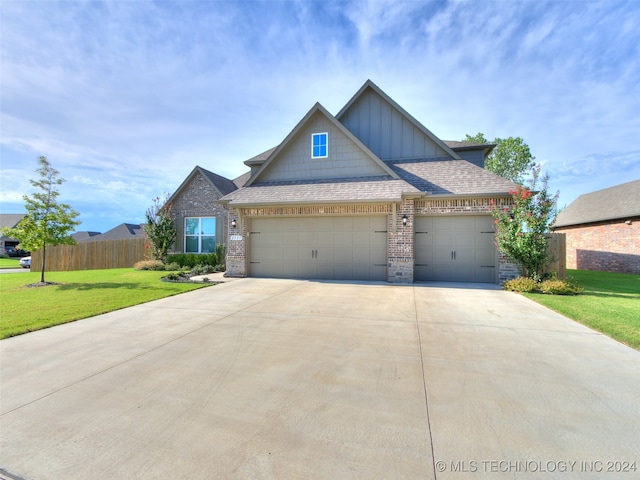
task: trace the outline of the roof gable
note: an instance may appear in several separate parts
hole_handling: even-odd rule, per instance
[[[419,122],[372,82],[369,79],[335,117],[380,158],[388,160],[446,157],[459,160],[461,157],[447,145]]]
[[[640,179],[586,194],[581,195],[564,209],[557,217],[555,227],[569,226],[610,220],[631,218],[640,216]]]
[[[385,175],[397,179],[397,175],[368,148],[338,121],[320,104],[316,103],[277,148],[276,147],[260,165],[255,174],[246,182],[245,187],[262,182],[312,180],[335,178],[367,177]],[[329,153],[327,158],[311,159],[311,133],[329,133],[328,147]]]
[[[93,236],[84,241],[93,241],[116,240],[135,238],[141,238],[145,236],[145,234],[141,224],[123,223],[101,234]]]
[[[218,192],[220,197],[232,192],[238,188],[233,181],[209,171],[197,165],[178,188],[170,197],[167,203],[172,203],[187,186],[196,175],[200,175]]]
[[[25,217],[25,214],[0,214],[0,228],[15,228],[20,221]]]

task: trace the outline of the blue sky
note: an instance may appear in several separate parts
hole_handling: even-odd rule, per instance
[[[271,2],[167,1],[1,1],[0,6],[0,212],[23,213],[22,195],[31,193],[38,156],[45,155],[67,182],[60,187],[61,199],[80,212],[81,230],[105,231],[123,222],[141,222],[154,197],[173,192],[196,165],[233,179],[246,171],[243,161],[280,143],[317,100],[334,115],[369,78],[442,140],[462,140],[466,134],[484,133],[487,138],[522,136],[551,178],[551,189],[560,191],[560,207],[582,194],[640,178],[640,1],[482,1]]]

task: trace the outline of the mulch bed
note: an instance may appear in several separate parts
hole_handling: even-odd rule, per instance
[[[44,287],[54,285],[61,285],[60,283],[54,282],[36,282],[38,283],[27,284],[26,287],[29,288],[33,288]]]

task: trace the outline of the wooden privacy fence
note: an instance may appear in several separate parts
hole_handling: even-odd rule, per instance
[[[556,272],[559,279],[566,279],[566,235],[561,233],[553,233],[548,236],[547,253],[552,262],[546,267],[546,272]]]
[[[147,249],[145,248],[146,238],[94,241],[81,242],[74,245],[61,245],[46,248],[46,271],[64,271],[121,268],[130,268],[137,262],[145,259]],[[42,262],[42,250],[31,253],[31,260],[32,270],[40,271]]]
[[[119,268],[130,268],[137,262],[146,259],[147,250],[145,246],[146,238],[128,239],[81,242],[75,245],[62,245],[47,248],[46,271],[62,271]],[[546,268],[546,272],[556,272],[559,278],[566,279],[566,235],[559,233],[549,234],[547,252],[552,261]],[[42,251],[32,252],[32,270],[39,271],[41,267],[42,257]]]

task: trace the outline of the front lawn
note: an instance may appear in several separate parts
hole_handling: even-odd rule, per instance
[[[562,296],[527,293],[523,295],[543,305],[634,348],[640,351],[640,276],[636,275],[580,270],[567,270],[568,275],[572,277],[578,285],[584,287],[584,293],[576,296]]]
[[[0,269],[9,268],[22,268],[19,264],[19,258],[0,258]]]
[[[159,278],[167,274],[162,271],[138,271],[131,269],[112,269],[108,270],[91,270],[67,272],[47,272],[44,280],[60,284],[43,287],[30,288],[25,285],[40,282],[40,272],[31,272],[7,274],[0,275],[0,339],[92,316],[200,288],[211,284],[173,283],[161,282]]]

